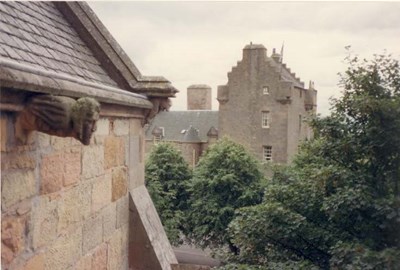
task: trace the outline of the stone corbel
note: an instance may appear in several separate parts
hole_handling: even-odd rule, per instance
[[[149,98],[150,102],[152,102],[153,106],[153,107],[146,115],[144,124],[150,123],[148,122],[155,117],[159,112],[164,111],[168,111],[171,106],[171,101],[169,98],[165,97],[166,98],[162,98],[156,97],[158,98]]]
[[[76,100],[72,98],[64,96],[56,96],[43,94],[31,97],[24,108],[17,117],[16,128],[16,135],[21,141],[25,141],[29,132],[36,130],[51,135],[62,137],[72,137],[78,140],[85,145],[89,145],[91,137],[96,129],[96,123],[99,119],[100,105],[95,99],[86,97],[80,98]]]

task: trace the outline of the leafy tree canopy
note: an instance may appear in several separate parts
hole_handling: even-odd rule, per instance
[[[214,247],[229,246],[234,253],[236,249],[232,244],[226,230],[229,223],[233,218],[235,214],[235,210],[241,207],[257,204],[261,201],[262,192],[261,183],[263,177],[258,163],[251,155],[247,153],[243,146],[235,143],[227,138],[223,138],[213,145],[212,145],[202,157],[194,171],[193,179],[189,186],[190,196],[190,210],[188,214],[186,234],[193,242],[203,247]]]
[[[175,245],[180,244],[180,234],[182,223],[184,219],[183,211],[187,210],[187,205],[188,195],[186,191],[186,186],[191,178],[191,171],[187,164],[178,150],[173,145],[166,143],[158,143],[153,148],[145,165],[145,182],[153,201],[171,243]]]
[[[274,269],[273,264],[293,264],[284,269],[312,269],[306,264],[310,263],[319,269],[400,269],[400,200],[399,193],[400,169],[400,70],[398,61],[387,55],[377,55],[373,60],[369,61],[350,56],[346,59],[350,67],[341,75],[340,85],[343,89],[343,96],[339,99],[334,100],[331,116],[312,120],[311,124],[314,129],[315,138],[304,145],[292,165],[286,168],[279,168],[268,183],[262,204],[241,208],[229,228],[231,240],[240,250],[239,255],[230,259],[235,263],[263,266],[267,269]]]

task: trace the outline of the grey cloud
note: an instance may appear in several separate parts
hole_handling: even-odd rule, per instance
[[[318,111],[326,115],[329,107],[328,97],[340,95],[337,85],[338,79],[337,73],[345,69],[342,60],[346,53],[343,46],[352,45],[355,52],[369,57],[374,53],[380,53],[385,48],[396,55],[400,55],[400,18],[399,14],[400,3],[392,2],[383,3],[379,2],[89,2],[89,4],[144,75],[162,75],[171,81],[181,92],[173,102],[173,110],[186,109],[186,86],[196,83],[207,83],[213,88],[213,108],[217,110],[216,87],[227,82],[227,73],[241,58],[242,48],[251,41],[264,44],[270,53],[272,48],[279,48],[285,40],[284,62],[307,84],[308,80],[315,80],[318,91]]]

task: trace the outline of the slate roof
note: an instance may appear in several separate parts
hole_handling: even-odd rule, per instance
[[[143,76],[131,60],[105,27],[87,3],[83,2],[62,1],[52,2],[38,2],[34,1],[24,2],[0,1],[0,83],[2,88],[9,88],[41,93],[66,95],[72,97],[90,96],[96,98],[101,102],[158,110],[150,100],[165,100],[174,96],[178,91],[168,80],[161,76]],[[24,100],[20,98],[12,100],[13,105]]]
[[[182,133],[183,130],[188,130],[191,126],[198,130],[198,140],[196,137],[196,141],[200,141],[205,142],[208,140],[207,134],[209,130],[213,127],[218,130],[218,111],[198,110],[194,111],[171,111],[167,112],[165,111],[160,113],[154,118],[146,129],[146,139],[150,140],[153,139],[152,132],[155,127],[164,127],[164,140],[169,141],[184,141],[185,133]],[[193,139],[192,137],[189,138]]]
[[[30,66],[43,68],[50,71],[69,75],[83,79],[90,82],[111,86],[117,86],[116,82],[112,80],[88,47],[81,39],[76,31],[55,6],[54,2],[18,2],[8,1],[6,2],[0,2],[0,56],[6,58],[11,59],[21,64],[25,64]]]

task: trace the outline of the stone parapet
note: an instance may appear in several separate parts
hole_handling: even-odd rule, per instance
[[[14,113],[1,114],[2,136],[1,169],[2,179],[2,269],[42,269],[46,270],[63,269],[128,269],[128,235],[141,232],[129,223],[130,212],[129,207],[130,188],[143,187],[143,173],[136,170],[143,170],[143,148],[141,120],[132,118],[102,117],[90,145],[84,146],[72,138],[59,138],[34,131],[31,135],[31,140],[24,146],[13,137]],[[134,173],[135,178],[127,178]]]

